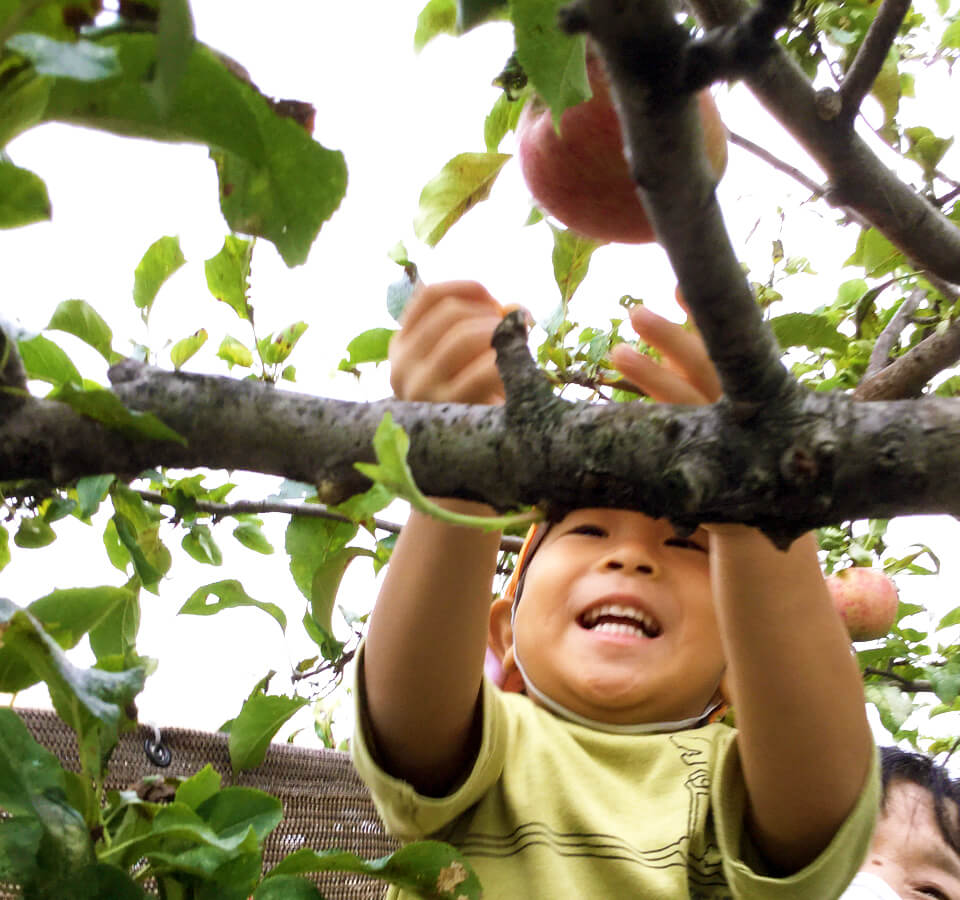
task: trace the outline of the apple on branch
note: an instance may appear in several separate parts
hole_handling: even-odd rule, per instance
[[[517,128],[517,153],[524,179],[537,205],[572,230],[597,242],[648,243],[655,240],[654,232],[630,174],[624,154],[621,130],[602,62],[588,45],[586,63],[592,99],[563,111],[557,133],[549,108],[535,95],[522,111]],[[697,95],[707,156],[718,179],[725,170],[727,159],[726,130],[711,94],[705,89]]]
[[[829,576],[825,579],[835,606],[843,619],[852,641],[863,641],[884,638],[896,621],[899,600],[897,588],[891,578],[879,570],[866,567],[853,566]]]

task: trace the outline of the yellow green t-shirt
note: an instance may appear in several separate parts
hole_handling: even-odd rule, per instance
[[[485,900],[572,900],[602,898],[661,900],[741,898],[745,900],[836,900],[853,877],[867,852],[879,800],[879,779],[876,759],[856,807],[824,852],[804,869],[784,879],[765,875],[743,829],[745,793],[734,729],[718,723],[679,732],[647,735],[614,735],[562,720],[518,694],[504,694],[485,681],[482,697],[482,738],[477,760],[465,781],[449,796],[437,798],[420,795],[408,784],[387,774],[377,765],[362,723],[352,741],[353,759],[388,830],[402,840],[433,839],[449,841],[466,855],[482,882]],[[393,887],[386,896],[399,900],[412,896]],[[360,705],[357,722],[364,722],[362,690],[356,692]]]

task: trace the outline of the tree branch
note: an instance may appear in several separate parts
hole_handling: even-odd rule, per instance
[[[910,321],[910,317],[925,297],[925,292],[919,289],[915,289],[904,299],[897,311],[877,338],[873,348],[868,366],[864,376],[864,380],[871,379],[890,364],[890,355],[900,336]]]
[[[677,66],[690,42],[685,30],[675,22],[672,6],[665,0],[626,4],[612,0],[578,0],[560,21],[568,27],[587,31],[606,68],[623,133],[625,153],[635,182],[660,244],[665,248],[692,314],[718,372],[726,397],[744,414],[796,387],[779,358],[779,347],[758,308],[725,229],[715,192],[716,178],[705,158],[696,101]]]
[[[193,503],[194,509],[219,519],[230,516],[249,514],[255,515],[278,514],[308,518],[317,518],[348,523],[355,521],[348,517],[335,512],[321,504],[256,501],[235,501],[231,503],[220,503],[196,499]],[[158,492],[143,490],[137,490],[138,495],[146,501],[156,505],[175,506],[171,501]],[[507,552],[519,552],[523,542],[522,538],[505,535],[501,538],[500,549]],[[374,516],[372,522],[376,529],[399,535],[403,526]]]
[[[764,148],[739,134],[727,129],[727,136],[730,142],[746,150],[764,161],[776,169],[791,177],[809,190],[816,198],[823,198],[826,194],[827,190],[801,171],[778,158]]]
[[[853,120],[882,67],[898,31],[910,6],[911,0],[883,0],[849,69],[840,88],[841,108],[840,116],[848,125],[852,125]]]
[[[865,674],[877,676],[892,682],[906,693],[927,692],[936,692],[931,682],[926,680],[912,680],[891,671],[868,666],[863,669]]]
[[[807,150],[830,178],[830,191],[827,198],[833,205],[851,207],[905,253],[915,265],[952,283],[960,283],[960,229],[942,215],[930,202],[903,183],[886,167],[835,111],[832,117],[816,99],[816,93],[805,75],[781,47],[775,45],[773,51],[759,67],[745,78],[749,88],[761,102]],[[690,0],[698,19],[707,28],[735,24],[750,10],[745,0]]]

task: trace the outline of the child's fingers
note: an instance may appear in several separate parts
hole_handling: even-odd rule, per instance
[[[392,369],[391,378],[395,392],[400,399],[440,402],[481,402],[473,386],[476,376],[462,375],[474,366],[487,367],[490,373],[483,380],[488,384],[495,384],[499,381],[494,362],[495,356],[491,347],[491,337],[500,319],[495,316],[485,315],[460,317],[449,323],[429,343],[412,342],[391,354]],[[465,384],[469,396],[463,393]],[[482,358],[486,363],[478,363]]]
[[[644,307],[638,306],[630,310],[631,322],[638,335],[662,354],[666,367],[691,384],[709,403],[720,397],[722,390],[715,368],[698,333],[687,329],[656,314]]]
[[[654,400],[658,402],[694,405],[703,405],[710,402],[705,395],[683,377],[659,364],[625,344],[619,344],[612,349],[610,355],[614,367],[626,378]]]
[[[450,385],[451,392],[457,396],[458,402],[495,405],[504,403],[504,387],[496,366],[496,353],[492,347],[480,355],[460,371]]]
[[[503,314],[502,307],[482,285],[473,281],[451,281],[431,284],[421,284],[410,299],[402,316],[401,323],[404,330],[412,330],[421,318],[425,315],[437,304],[449,298],[456,298],[469,303],[477,303],[487,306],[499,315]]]

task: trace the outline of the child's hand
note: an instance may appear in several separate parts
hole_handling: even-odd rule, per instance
[[[398,400],[414,401],[498,404],[504,401],[504,389],[495,364],[496,354],[491,345],[492,334],[506,311],[478,282],[454,281],[421,286],[416,291],[403,315],[401,329],[391,340],[389,351],[392,387]]]
[[[631,324],[642,339],[660,352],[663,361],[658,363],[625,344],[618,344],[611,352],[611,361],[620,373],[656,401],[660,402],[695,405],[704,405],[716,401],[722,393],[719,379],[701,338],[695,329],[689,330],[658,315],[643,306],[636,306],[630,310]]]

